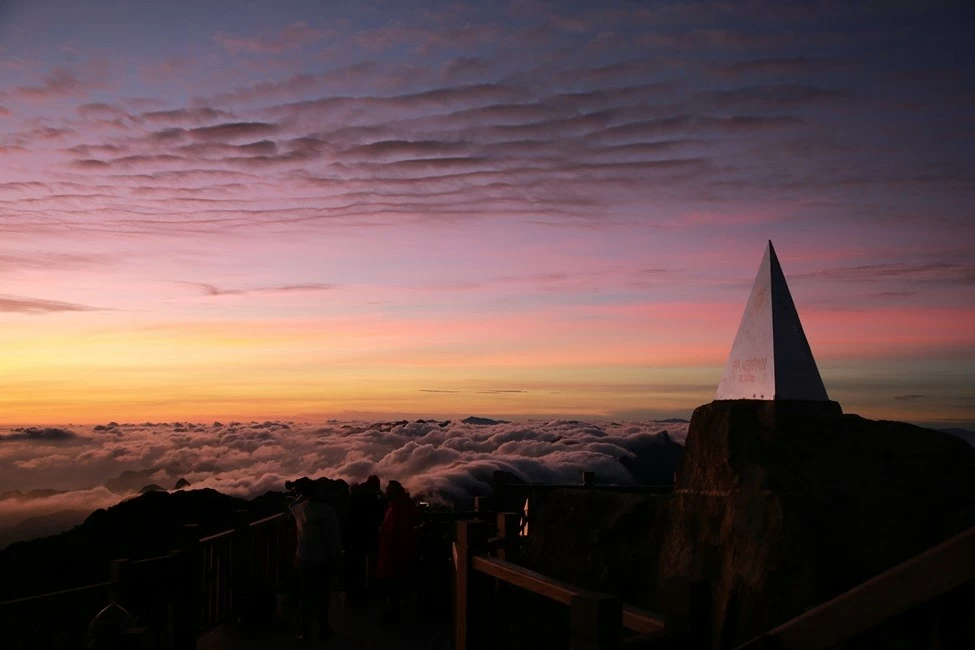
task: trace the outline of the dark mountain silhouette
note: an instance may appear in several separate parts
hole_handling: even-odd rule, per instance
[[[402,420],[394,422],[378,422],[373,424],[372,427],[379,431],[388,432],[397,427],[401,427],[409,424],[409,420]]]
[[[154,470],[150,468],[142,470],[127,470],[121,473],[118,477],[106,480],[103,485],[111,491],[118,494],[130,493],[139,490],[151,480]]]
[[[173,489],[176,490],[180,490],[191,485],[191,483],[187,479],[180,477],[182,478],[178,479]]]
[[[0,550],[19,540],[32,539],[53,535],[71,528],[83,522],[90,512],[86,510],[75,510],[67,509],[48,514],[30,517],[13,526],[0,529]]]
[[[286,501],[284,495],[267,494],[250,502],[208,489],[171,492],[153,491],[125,501],[107,509],[100,509],[89,515],[82,524],[68,531],[49,537],[14,543],[0,552],[0,600],[4,600],[99,582],[107,578],[111,560],[118,558],[138,559],[159,556],[178,546],[181,526],[189,523],[198,524],[201,537],[234,527],[234,510],[247,509],[253,520],[283,511]]]
[[[20,499],[31,499],[44,498],[64,493],[64,490],[48,489],[37,489],[24,492],[18,490],[14,490],[0,493],[0,501],[7,499],[11,499],[15,498]]]
[[[970,445],[975,446],[975,431],[959,428],[947,428],[945,429],[940,429],[939,432],[947,433],[966,440]]]
[[[484,418],[475,416],[471,416],[462,420],[462,422],[466,424],[479,425],[491,425],[504,424],[510,422],[503,420],[496,420],[488,418]]]
[[[156,483],[169,484],[176,481],[180,477],[189,472],[219,472],[221,468],[212,463],[201,462],[188,467],[174,463],[147,467],[137,470],[126,470],[114,478],[107,479],[102,485],[116,494],[126,494],[136,492],[148,485]]]
[[[640,483],[651,485],[668,485],[673,483],[675,471],[678,467],[685,448],[672,440],[667,432],[663,431],[657,434],[650,434],[642,435],[630,446],[635,455],[622,457],[618,460]]]
[[[139,491],[140,494],[144,494],[150,492],[165,491],[165,489],[157,484],[150,484],[141,488]]]

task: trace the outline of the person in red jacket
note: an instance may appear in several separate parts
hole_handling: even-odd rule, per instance
[[[380,541],[377,573],[379,578],[386,586],[388,607],[384,619],[393,623],[399,619],[401,606],[402,594],[406,581],[411,578],[415,563],[417,544],[417,516],[415,507],[409,494],[399,482],[391,481],[387,484],[386,493],[388,502],[380,532]]]

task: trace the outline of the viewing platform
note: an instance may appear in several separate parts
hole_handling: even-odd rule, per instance
[[[704,580],[684,579],[669,582],[665,610],[656,614],[625,603],[613,594],[598,593],[546,576],[518,564],[526,539],[530,512],[492,512],[493,499],[479,499],[477,512],[431,514],[428,520],[451,529],[451,555],[444,564],[421,559],[421,574],[397,624],[383,624],[380,597],[350,606],[341,588],[333,592],[330,622],[334,635],[324,643],[308,646],[297,635],[297,610],[289,592],[289,523],[286,514],[277,515],[194,541],[188,525],[186,544],[166,557],[132,562],[121,560],[114,564],[110,581],[77,589],[0,603],[0,622],[5,628],[5,650],[80,648],[90,616],[110,600],[124,605],[139,619],[139,627],[120,635],[116,648],[146,650],[252,650],[311,647],[359,650],[398,648],[409,650],[486,650],[490,648],[552,648],[578,650],[709,648],[710,585]],[[975,580],[975,527],[764,634],[741,648],[799,650],[833,647],[899,615],[938,601],[944,606],[928,610],[933,634],[944,640],[958,633]],[[268,619],[242,623],[241,613],[261,619],[247,603],[248,583],[274,587]],[[438,574],[444,580],[433,587],[447,590],[445,602],[428,590]],[[550,490],[559,486],[517,485],[514,490],[529,494],[535,486]]]

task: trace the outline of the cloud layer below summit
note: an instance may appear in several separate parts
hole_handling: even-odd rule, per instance
[[[0,431],[0,521],[1,529],[27,518],[68,510],[90,511],[109,506],[153,483],[171,489],[179,478],[186,478],[194,489],[211,488],[248,499],[269,490],[282,490],[284,481],[302,476],[326,476],[358,483],[371,474],[401,481],[415,494],[440,502],[458,503],[488,492],[494,470],[506,470],[523,480],[574,484],[580,482],[582,470],[594,471],[602,481],[625,484],[637,481],[619,459],[662,452],[667,440],[683,443],[687,423],[590,423],[554,419],[474,426],[455,421],[443,427],[433,421],[404,424],[356,422],[313,424],[271,422],[194,424],[180,423],[101,425],[94,428],[19,428]],[[57,490],[57,494],[29,493],[33,490]]]

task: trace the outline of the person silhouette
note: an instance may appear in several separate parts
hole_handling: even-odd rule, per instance
[[[367,585],[375,580],[377,558],[379,542],[379,530],[384,517],[386,506],[386,499],[382,492],[379,477],[374,474],[362,483],[354,485],[350,490],[349,503],[346,527],[346,578],[347,600],[348,604],[359,604],[364,597]]]
[[[410,495],[398,481],[388,481],[386,492],[388,503],[380,530],[380,537],[377,572],[379,580],[384,584],[387,600],[387,608],[384,614],[384,621],[395,622],[399,620],[401,613],[402,595],[407,582],[412,576],[415,563],[417,544],[416,524],[417,520],[416,510]]]
[[[296,547],[295,564],[299,590],[299,637],[307,642],[313,642],[318,638],[327,638],[332,634],[329,625],[329,609],[332,577],[337,562],[341,555],[341,527],[335,511],[327,500],[328,485],[309,481],[296,486],[299,493],[291,511],[296,523]]]

